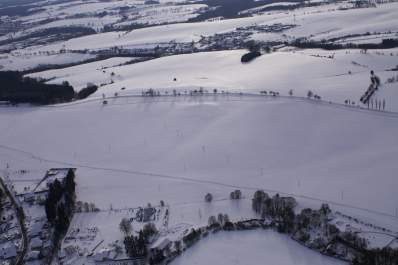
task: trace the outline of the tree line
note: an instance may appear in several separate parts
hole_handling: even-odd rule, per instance
[[[70,169],[68,172],[66,177],[61,181],[55,179],[49,186],[49,190],[48,195],[45,201],[45,210],[47,218],[50,224],[54,227],[55,231],[55,238],[59,238],[66,233],[73,215],[75,204],[75,197],[76,199],[75,190],[76,185],[75,182],[75,175],[74,170]]]
[[[147,246],[153,236],[158,233],[157,229],[153,223],[148,223],[144,226],[142,230],[139,231],[137,236],[132,235],[133,229],[132,231],[131,221],[125,218],[121,222],[119,226],[120,230],[125,234],[124,243],[126,254],[130,257],[146,257],[148,253]]]
[[[322,41],[307,41],[297,40],[291,43],[290,45],[300,48],[307,49],[314,49],[318,48],[328,50],[351,49],[365,49],[363,50],[372,49],[387,49],[394,48],[398,47],[398,39],[383,39],[381,43],[366,43],[360,44],[350,43],[342,44],[330,42]]]
[[[85,88],[83,88],[80,92],[76,93],[71,85],[66,81],[61,84],[48,84],[42,81],[27,77],[24,77],[22,72],[14,71],[7,71],[3,72],[0,72],[0,83],[2,84],[0,88],[0,101],[6,101],[15,104],[20,103],[49,104],[65,102],[69,102],[75,99],[82,99],[87,97],[96,91],[97,91],[97,86],[90,84]]]
[[[2,189],[0,189],[0,217],[2,214],[4,205],[3,207],[3,200],[5,196],[5,195]]]

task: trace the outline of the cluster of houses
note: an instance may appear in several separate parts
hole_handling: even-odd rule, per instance
[[[172,55],[179,54],[183,54],[192,53],[198,51],[193,42],[180,43],[175,41],[171,41],[166,43],[160,43],[136,46],[117,46],[106,49],[93,50],[85,51],[80,51],[83,52],[88,53],[96,55],[109,56],[117,56],[124,55],[122,56],[145,57],[155,57]]]
[[[236,28],[236,30],[223,33],[218,33],[214,35],[208,36],[201,36],[199,43],[201,46],[200,50],[217,50],[240,49],[246,47],[246,43],[249,39],[252,34],[257,33],[279,33],[297,26],[292,24],[285,24],[277,23],[270,25],[257,25],[257,24],[249,26]]]
[[[268,25],[254,25],[243,27],[239,27],[235,30],[240,31],[249,31],[259,33],[279,33],[292,28],[296,27],[296,25],[294,24],[290,24],[274,23],[276,24]]]
[[[271,25],[253,25],[245,27],[239,27],[232,31],[223,33],[219,33],[208,36],[202,36],[198,43],[193,42],[177,42],[173,41],[162,43],[151,44],[135,46],[116,46],[104,49],[92,50],[67,50],[63,49],[57,52],[63,53],[67,52],[98,55],[103,56],[120,56],[147,57],[151,58],[154,57],[166,56],[180,54],[185,54],[203,51],[225,50],[245,48],[250,36],[256,33],[278,33],[287,30],[296,26],[297,25],[276,23]]]
[[[140,207],[136,213],[136,217],[132,219],[139,222],[148,222],[155,221],[156,219],[156,214],[159,210],[153,207],[146,207],[144,208]]]
[[[8,264],[13,264],[14,260],[16,259],[21,242],[22,238],[17,219],[11,203],[8,199],[4,197],[0,202],[2,209],[0,216],[0,263],[5,265]]]
[[[253,33],[249,31],[229,31],[231,32],[219,33],[209,36],[201,36],[199,43],[201,46],[201,50],[228,50],[235,49],[244,48],[247,40]]]
[[[12,264],[17,256],[18,250],[21,243],[21,234],[16,222],[13,217],[13,220],[4,221],[0,221],[0,257],[0,261],[3,264]]]
[[[33,188],[29,187],[25,187],[22,192],[16,192],[16,200],[22,208],[25,215],[25,222],[27,242],[27,252],[24,259],[25,264],[34,264],[43,259],[49,257],[53,249],[52,236],[52,230],[45,214],[44,204],[46,199],[50,184],[57,179],[61,181],[67,175],[69,171],[75,169],[63,168],[55,168],[47,171],[45,175]],[[17,248],[21,245],[22,236],[19,228],[17,219],[12,213],[11,204],[7,203],[5,208],[11,210],[4,212],[8,214],[2,216],[0,224],[0,229],[2,232],[0,238],[0,259],[15,259],[17,252]],[[3,246],[1,242],[5,241],[7,244]]]
[[[58,260],[64,264],[69,264],[72,260],[81,259],[90,264],[141,265],[147,264],[147,259],[144,257],[129,257],[124,250],[123,241],[117,241],[107,242],[107,239],[103,237],[103,231],[101,226],[94,222],[90,222],[84,225],[80,224],[71,226],[62,243],[61,249],[58,253]],[[112,208],[108,211],[98,211],[90,212],[82,211],[77,214],[81,217],[89,213],[91,217],[97,215],[108,215],[110,214],[122,217],[129,221],[129,223],[133,223],[132,227],[136,229],[143,225],[156,223],[163,226],[168,218],[168,209],[162,201],[159,205],[155,206],[150,204],[142,207],[123,209],[114,209]],[[158,246],[166,249],[168,244],[165,242]],[[152,251],[149,247],[147,251]]]
[[[46,216],[37,217],[33,218],[28,222],[27,227],[28,234],[27,234],[29,241],[27,256],[25,258],[26,264],[37,261],[49,256],[51,253],[53,248],[52,239],[51,228],[47,221]]]

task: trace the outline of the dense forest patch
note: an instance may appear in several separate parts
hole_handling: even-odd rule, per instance
[[[0,81],[1,85],[0,90],[0,101],[5,101],[13,103],[22,103],[47,104],[65,102],[71,101],[75,96],[75,92],[72,86],[67,81],[62,84],[47,84],[42,81],[26,77],[23,77],[23,74],[19,72],[7,71],[9,72],[0,72]]]

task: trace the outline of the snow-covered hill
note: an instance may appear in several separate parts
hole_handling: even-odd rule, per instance
[[[310,196],[321,199],[344,203],[394,215],[396,206],[395,179],[397,147],[395,137],[398,131],[396,116],[313,102],[291,99],[218,95],[214,96],[170,98],[120,98],[110,101],[109,106],[104,106],[98,102],[86,103],[61,107],[37,108],[26,107],[12,108],[2,108],[1,124],[2,134],[1,145],[24,150],[27,154],[1,148],[2,163],[9,163],[11,167],[49,167],[44,158],[81,167],[78,181],[79,197],[86,201],[94,201],[103,209],[111,203],[116,207],[140,205],[162,199],[172,204],[200,201],[206,191],[214,192],[216,198],[223,198],[231,186],[253,189],[262,188]],[[370,189],[365,189],[361,183],[365,183]]]
[[[27,51],[34,50],[59,50],[63,48],[74,50],[79,49],[104,49],[116,46],[127,48],[136,46],[173,41],[180,42],[185,42],[198,41],[202,35],[206,36],[233,30],[238,27],[249,26],[255,24],[259,25],[280,23],[285,24],[297,24],[297,27],[277,35],[266,33],[255,35],[256,39],[266,40],[270,38],[282,40],[305,37],[318,40],[340,37],[352,34],[364,34],[368,32],[387,32],[391,31],[396,33],[398,26],[398,18],[395,16],[398,11],[398,3],[390,3],[386,4],[382,4],[376,8],[370,8],[339,10],[340,4],[332,4],[319,7],[309,7],[290,12],[269,13],[252,17],[224,20],[212,22],[190,23],[167,25],[136,30],[129,32],[111,32],[93,35],[74,39],[56,44],[32,48]]]
[[[182,92],[188,91],[202,87],[208,91],[219,90],[257,92],[263,90],[279,92],[284,95],[288,95],[289,89],[293,90],[294,95],[306,97],[308,89],[319,95],[325,100],[342,103],[347,99],[357,102],[368,87],[370,82],[370,71],[374,70],[381,78],[383,83],[389,78],[396,76],[396,72],[388,71],[397,65],[398,49],[378,51],[374,50],[364,54],[359,50],[324,51],[320,50],[288,50],[284,51],[266,54],[248,64],[241,64],[240,59],[245,52],[241,50],[190,54],[165,57],[141,63],[117,67],[111,67],[104,70],[99,68],[100,64],[107,67],[108,61],[99,62],[63,69],[41,72],[29,75],[33,77],[51,79],[50,83],[61,83],[67,80],[78,90],[90,82],[97,84],[108,84],[101,87],[92,97],[113,96],[115,92],[121,95],[140,94],[142,90],[152,88],[171,93],[174,88]],[[398,111],[398,105],[395,100],[398,96],[397,83],[383,84],[374,96],[380,100],[386,99],[386,109],[392,111]]]
[[[210,215],[227,214],[232,221],[259,217],[252,209],[252,195],[261,188],[272,196],[277,193],[297,198],[297,213],[304,208],[319,208],[322,203],[328,203],[332,209],[329,222],[342,231],[348,231],[368,240],[369,247],[396,246],[395,238],[398,233],[397,161],[398,153],[398,48],[384,49],[351,49],[353,44],[378,44],[398,37],[398,2],[377,3],[377,7],[354,8],[356,3],[346,1],[334,3],[314,0],[303,3],[264,1],[251,1],[238,18],[211,17],[228,8],[224,1],[144,0],[36,1],[27,0],[16,9],[0,6],[0,50],[0,70],[30,71],[24,75],[52,84],[69,82],[77,92],[93,83],[99,89],[84,100],[47,106],[15,105],[0,101],[0,174],[10,176],[6,179],[11,190],[29,192],[31,187],[46,185],[41,176],[51,167],[76,167],[77,201],[91,210],[75,213],[59,254],[71,251],[65,264],[94,264],[94,258],[108,251],[121,251],[121,258],[125,257],[119,223],[122,218],[129,218],[136,233],[145,223],[134,219],[145,206],[157,214],[153,221],[159,230],[158,239],[181,240],[190,229],[207,226]],[[253,240],[274,250],[270,259],[292,264],[299,259],[302,264],[343,264],[312,252],[307,255],[301,246],[267,230],[267,238],[250,234],[242,239],[244,245]],[[382,80],[369,105],[360,104],[359,99],[369,87],[371,69]],[[252,40],[262,48],[263,54],[247,64],[240,60]],[[242,256],[255,256],[263,260],[263,251],[248,248],[231,256],[231,262],[249,264]],[[345,44],[337,50],[300,49],[303,39],[318,44]],[[203,262],[204,258],[191,249],[176,264]],[[45,221],[43,210],[28,206],[27,218],[32,224],[39,215]],[[238,247],[223,245],[227,237],[220,236],[209,250],[222,245],[225,254]],[[223,258],[223,254],[211,256],[201,242],[197,248],[212,259],[207,264]],[[230,192],[238,188],[244,194],[240,200],[230,200]],[[205,202],[204,197],[208,192],[214,197],[211,203]],[[144,96],[152,88],[157,96]],[[307,97],[310,91],[323,99]],[[181,23],[194,18],[201,22]],[[13,10],[9,15],[1,15],[4,10]],[[280,6],[283,10],[263,11]],[[383,109],[374,110],[383,101]],[[40,66],[50,70],[39,71]]]
[[[104,212],[77,214],[70,229],[97,228],[100,232],[86,246],[91,248],[104,239],[104,246],[122,238],[118,228],[121,218],[129,214],[129,209],[164,200],[170,208],[168,227],[177,234],[192,226],[206,225],[209,216],[225,212],[233,221],[256,216],[251,210],[251,198],[254,191],[260,188],[272,193],[288,194],[297,198],[301,208],[308,207],[318,208],[323,201],[329,203],[333,210],[337,210],[361,220],[397,231],[396,212],[397,199],[396,192],[397,180],[394,173],[398,170],[396,160],[398,153],[396,138],[398,131],[397,115],[364,110],[308,100],[276,97],[225,95],[150,98],[132,97],[110,99],[107,106],[98,101],[42,108],[28,107],[2,107],[0,121],[2,136],[0,143],[1,167],[10,166],[8,170],[25,169],[28,175],[53,167],[77,167],[78,200],[95,203]],[[229,200],[229,193],[237,188],[243,191],[244,199],[238,203]],[[209,192],[213,194],[214,202],[210,205],[204,202],[203,196]],[[27,177],[16,174],[12,178],[17,184]],[[385,243],[388,238],[379,240]]]

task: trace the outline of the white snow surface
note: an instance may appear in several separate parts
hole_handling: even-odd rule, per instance
[[[374,50],[364,54],[357,50],[324,51],[320,50],[288,51],[277,52],[264,55],[247,64],[241,64],[240,57],[247,52],[243,50],[199,53],[166,57],[140,63],[106,69],[106,74],[98,70],[97,63],[82,65],[65,69],[53,70],[33,74],[29,76],[48,79],[56,77],[50,83],[61,83],[65,80],[78,87],[85,86],[89,81],[98,85],[104,83],[110,84],[102,87],[91,97],[99,97],[103,94],[112,95],[116,92],[123,94],[140,94],[143,89],[153,88],[163,90],[177,89],[184,91],[189,89],[203,87],[209,90],[216,88],[220,91],[225,90],[257,92],[262,90],[277,91],[284,95],[292,88],[294,95],[306,97],[308,89],[321,96],[324,100],[342,103],[347,99],[357,102],[370,84],[370,70],[374,70],[384,83],[386,79],[395,76],[397,72],[387,71],[397,65],[398,49],[389,50]],[[374,97],[380,100],[386,99],[386,110],[393,111],[398,111],[398,92],[397,83],[383,84]],[[120,90],[126,87],[126,93]],[[115,75],[111,76],[112,71]]]
[[[181,22],[197,16],[202,8],[208,7],[202,4],[189,4],[184,1],[160,1],[160,4],[154,5],[146,4],[143,0],[135,1],[128,0],[116,1],[101,1],[97,0],[85,1],[75,1],[73,0],[66,3],[59,4],[43,5],[44,3],[38,4],[37,8],[39,11],[30,15],[18,17],[13,17],[12,21],[22,23],[25,27],[3,36],[6,38],[23,36],[43,29],[52,28],[74,26],[81,26],[91,28],[99,32],[106,26],[121,22],[125,24],[153,24],[177,22]],[[128,8],[128,11],[120,12],[122,8]],[[107,15],[103,15],[105,11]],[[194,3],[194,1],[189,2]]]
[[[348,35],[349,34],[364,34],[368,32],[380,32],[395,31],[398,27],[398,18],[396,15],[398,11],[398,2],[379,5],[377,8],[369,8],[342,10],[339,9],[340,4],[333,4],[316,7],[301,8],[292,12],[286,12],[272,13],[251,17],[207,22],[174,24],[134,30],[121,35],[117,32],[111,32],[92,35],[73,39],[55,44],[27,48],[27,50],[58,50],[64,47],[71,50],[78,49],[105,49],[110,47],[119,46],[127,47],[137,45],[149,44],[173,41],[182,42],[198,41],[201,35],[205,36],[227,31],[231,31],[238,27],[247,26],[255,24],[267,25],[271,25],[275,23],[290,24],[297,24],[298,26],[280,34],[279,40],[285,40],[292,37],[305,37],[320,40],[324,38],[329,38]]]
[[[396,138],[398,127],[397,116],[310,101],[282,98],[220,96],[190,98],[122,98],[109,100],[109,105],[105,107],[98,101],[49,108],[1,107],[0,124],[2,134],[0,151],[2,167],[7,163],[14,169],[32,169],[53,167],[62,165],[78,167],[78,200],[93,202],[102,209],[108,209],[110,204],[115,208],[142,206],[149,202],[158,203],[162,199],[171,205],[171,224],[186,222],[193,224],[207,224],[207,218],[199,219],[199,209],[207,192],[213,193],[215,200],[221,200],[212,206],[223,205],[222,199],[227,199],[230,191],[236,188],[242,189],[246,198],[250,199],[255,189],[263,189],[308,196],[318,199],[364,208],[383,213],[377,220],[393,218],[385,223],[390,227],[397,226],[393,219],[398,201],[395,195],[398,148]],[[22,150],[26,153],[9,150],[6,146]],[[220,206],[216,211],[234,208]],[[26,132],[39,132],[30,134],[26,138]],[[246,212],[242,211],[242,217],[247,216]],[[367,190],[361,184],[366,183]]]
[[[39,172],[54,167],[77,167],[77,200],[95,203],[102,211],[98,213],[77,214],[72,223],[72,228],[99,229],[93,241],[75,243],[87,252],[104,239],[101,248],[123,238],[118,226],[122,217],[129,217],[125,209],[153,204],[158,206],[160,199],[165,201],[170,213],[167,223],[158,225],[162,235],[171,239],[180,237],[186,229],[206,225],[210,215],[226,214],[234,221],[256,217],[251,208],[251,199],[255,190],[263,189],[272,194],[278,193],[297,197],[300,208],[309,207],[318,208],[322,202],[328,202],[332,208],[367,222],[398,231],[396,212],[397,163],[398,147],[396,136],[398,132],[398,114],[378,112],[295,98],[228,95],[209,95],[205,96],[161,97],[157,98],[123,97],[108,99],[108,105],[102,105],[102,100],[91,99],[76,103],[38,108],[26,106],[13,107],[0,106],[0,168],[10,167],[12,171],[24,169],[30,172]],[[294,249],[285,257],[289,263],[297,255],[307,256],[307,250],[272,234],[270,243],[284,241],[278,249]],[[229,193],[236,189],[242,190],[244,199],[236,201],[229,200]],[[385,237],[378,239],[369,234],[373,246],[386,244]],[[215,197],[212,203],[204,203],[204,195],[209,192]],[[200,262],[204,257],[199,250],[192,258]],[[25,176],[11,175],[14,181],[24,181]],[[314,258],[324,260],[312,251]],[[78,261],[87,264],[87,259]],[[142,227],[134,224],[134,229]]]
[[[0,70],[4,71],[6,70],[21,71],[33,69],[40,66],[55,65],[62,65],[66,64],[83,62],[83,61],[95,58],[95,55],[75,53],[67,53],[47,55],[43,54],[29,55],[16,55],[8,53],[9,54],[0,54]]]
[[[302,246],[285,236],[272,231],[265,231],[260,230],[256,231],[221,232],[215,235],[210,235],[202,240],[171,263],[173,265],[182,265],[186,264],[199,265],[215,264],[224,265],[236,264],[257,265],[260,261],[264,264],[304,265],[330,265],[345,264],[344,262],[320,255]]]
[[[137,59],[133,57],[114,57],[112,58],[74,66],[64,69],[60,69],[50,70],[29,75],[31,77],[39,78],[50,79],[49,83],[61,83],[67,81],[74,87],[75,91],[79,91],[83,88],[86,87],[87,83],[93,83],[99,85],[102,83],[108,83],[115,78],[112,75],[112,69],[110,72],[107,68],[115,67],[129,62],[135,59]]]

